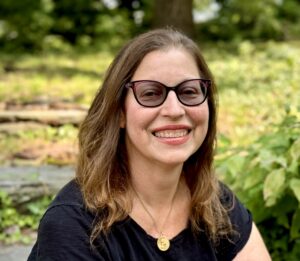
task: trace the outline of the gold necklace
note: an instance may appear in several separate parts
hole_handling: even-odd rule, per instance
[[[175,193],[172,199],[171,205],[167,215],[163,223],[162,228],[160,231],[157,226],[154,218],[150,212],[146,207],[144,203],[139,195],[132,185],[133,190],[141,204],[145,211],[149,216],[151,219],[153,223],[153,225],[156,231],[159,235],[157,241],[157,246],[159,250],[164,251],[168,250],[170,246],[170,240],[164,235],[162,231],[169,216],[172,210],[173,206],[173,205],[178,187],[177,188]]]

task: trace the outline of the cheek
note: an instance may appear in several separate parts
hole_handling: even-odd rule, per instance
[[[199,108],[192,109],[189,113],[190,117],[195,125],[198,126],[200,126],[206,129],[207,132],[209,117],[209,112],[207,103],[204,103],[206,104],[202,104]]]
[[[128,103],[125,109],[126,127],[125,126],[126,131],[129,135],[130,136],[135,135],[140,135],[146,130],[149,125],[150,119],[149,120],[149,115],[143,111],[143,108],[141,108],[133,103]]]
[[[142,107],[135,101],[135,99],[131,93],[126,97],[125,104],[125,111],[124,115],[125,115],[126,128],[128,132],[142,132],[147,130],[151,124],[156,118],[158,114],[158,110],[151,109]]]
[[[135,133],[137,135],[141,135],[149,130],[149,126],[150,126],[153,120],[153,119],[150,114],[149,116],[147,113],[143,113],[138,110],[134,110],[136,111],[128,111],[128,113],[126,117],[126,128],[127,132],[131,133]]]

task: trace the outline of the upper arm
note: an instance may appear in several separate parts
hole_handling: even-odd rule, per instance
[[[217,254],[219,259],[222,260],[269,260],[271,259],[261,259],[264,255],[260,253],[265,253],[269,257],[268,251],[267,251],[262,239],[256,227],[253,222],[251,212],[250,213],[232,192],[231,192],[229,188],[223,185],[223,189],[222,200],[223,205],[228,208],[228,216],[232,225],[234,232],[228,235],[228,237],[221,241],[221,245],[217,247]],[[259,259],[252,258],[255,254],[258,253]],[[254,252],[250,254],[249,252]]]
[[[250,236],[246,244],[245,245],[237,255],[234,259],[234,261],[247,261],[245,260],[254,261],[259,260],[263,261],[267,261],[271,260],[271,258],[266,247],[260,234],[255,224],[253,222],[252,224],[252,228]]]
[[[78,207],[62,205],[64,206],[60,206],[54,207],[48,210],[42,219],[38,231],[38,237],[34,252],[36,260],[104,260],[97,251],[92,250],[89,241],[89,237],[90,227],[84,215],[83,210]]]

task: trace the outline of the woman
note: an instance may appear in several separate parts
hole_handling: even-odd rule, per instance
[[[143,34],[134,39],[121,50],[109,68],[101,88],[97,94],[79,132],[79,156],[76,179],[65,186],[48,209],[41,221],[37,241],[28,260],[234,260],[270,260],[268,252],[250,214],[235,197],[228,188],[216,179],[213,169],[213,161],[216,132],[216,87],[212,76],[195,43],[179,32],[169,29],[160,29]]]

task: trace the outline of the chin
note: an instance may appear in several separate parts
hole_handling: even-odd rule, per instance
[[[175,165],[182,165],[190,156],[191,155],[187,156],[179,156],[178,154],[176,155],[170,155],[170,156],[166,158],[166,157],[163,159],[161,159],[161,162],[166,163],[164,164],[172,166]]]

